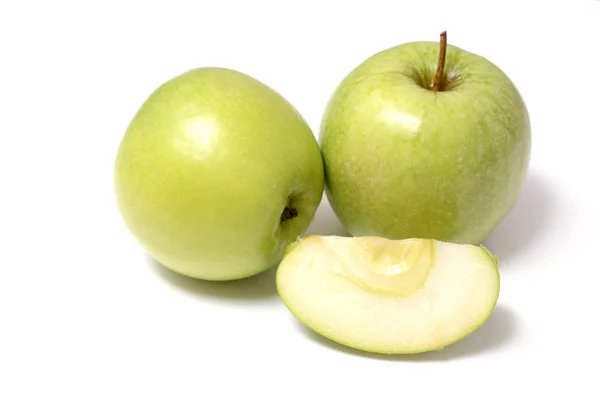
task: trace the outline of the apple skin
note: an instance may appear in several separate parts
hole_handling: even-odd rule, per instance
[[[520,93],[505,73],[487,59],[451,45],[447,46],[443,91],[436,92],[427,88],[433,83],[439,56],[439,44],[434,42],[410,42],[376,53],[350,72],[335,90],[327,105],[321,123],[319,138],[325,164],[326,186],[325,191],[334,212],[352,236],[380,236],[392,239],[425,238],[468,244],[479,244],[491,233],[516,204],[528,170],[531,148],[531,130],[528,112]]]
[[[323,195],[324,173],[321,154],[316,138],[298,111],[279,94],[261,82],[241,72],[224,68],[198,68],[177,76],[158,87],[143,104],[130,123],[119,147],[115,161],[114,182],[117,204],[126,225],[135,237],[153,258],[170,269],[187,276],[209,280],[230,280],[248,277],[264,271],[279,261],[287,245],[297,239],[309,226]],[[289,205],[298,215],[281,222],[282,213]]]

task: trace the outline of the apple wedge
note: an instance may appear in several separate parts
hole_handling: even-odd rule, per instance
[[[471,334],[486,321],[494,309],[499,295],[500,283],[496,257],[492,255],[482,246],[456,244],[429,239],[391,240],[379,237],[308,236],[290,244],[278,268],[276,280],[279,294],[288,309],[305,325],[321,335],[341,344],[364,351],[388,354],[407,354],[439,350]]]

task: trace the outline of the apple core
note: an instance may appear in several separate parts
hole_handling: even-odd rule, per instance
[[[413,293],[422,287],[433,265],[433,241],[426,239],[411,239],[392,241],[377,237],[361,239],[351,259],[330,247],[336,254],[341,262],[335,266],[333,273],[343,276],[359,287],[369,292],[387,295],[404,297]]]

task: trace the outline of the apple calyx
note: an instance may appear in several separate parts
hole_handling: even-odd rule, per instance
[[[440,49],[437,69],[434,81],[431,90],[436,92],[443,91],[443,86],[442,88],[443,81],[444,67],[446,55],[447,39],[447,34],[444,30],[440,35]]]
[[[298,210],[295,208],[288,206],[286,206],[283,211],[280,218],[280,222],[284,222],[292,219],[298,216]]]

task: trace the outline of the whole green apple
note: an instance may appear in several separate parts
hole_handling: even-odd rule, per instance
[[[187,276],[209,280],[232,280],[251,276],[269,268],[280,260],[286,247],[307,229],[322,198],[324,182],[322,158],[316,138],[302,116],[276,91],[246,74],[225,68],[198,68],[175,77],[157,88],[142,105],[128,127],[117,152],[114,180],[117,203],[126,225],[148,253],[165,266]]]
[[[482,242],[510,211],[518,199],[529,165],[531,146],[530,122],[526,106],[516,87],[502,70],[487,59],[454,46],[447,46],[444,31],[440,44],[433,42],[413,42],[400,45],[375,54],[349,73],[334,92],[324,113],[319,137],[325,165],[326,193],[334,211],[347,230],[354,236],[383,236],[391,239],[428,238],[444,241],[473,244]]]

